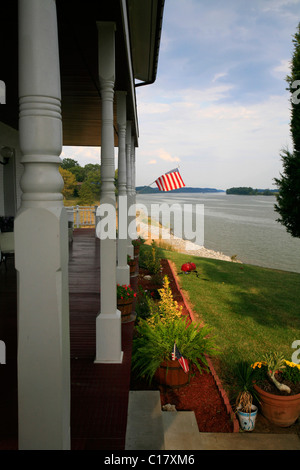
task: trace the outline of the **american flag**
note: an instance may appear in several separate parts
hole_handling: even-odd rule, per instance
[[[174,346],[172,354],[172,360],[178,360],[185,373],[186,373],[189,371],[189,367],[187,359],[184,358],[179,351],[176,345],[176,343],[174,343]]]
[[[179,171],[178,168],[176,168],[172,170],[159,177],[155,182],[157,185],[160,191],[168,191],[180,188],[185,186]]]

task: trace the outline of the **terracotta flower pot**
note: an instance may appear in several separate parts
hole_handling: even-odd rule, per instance
[[[260,402],[260,406],[262,414],[272,423],[281,427],[286,427],[290,426],[295,423],[300,415],[300,394],[294,395],[282,396],[284,395],[277,395],[266,392],[256,385],[253,385],[259,397]]]
[[[133,307],[133,303],[134,299],[132,298],[128,298],[130,299],[118,299],[117,302],[117,307],[119,311],[120,309],[121,315],[121,321],[124,322],[130,320],[131,315]]]
[[[190,373],[185,373],[180,364],[178,360],[172,361],[174,360],[169,360],[163,362],[157,370],[155,374],[155,379],[159,384],[168,386],[172,388],[176,388],[181,387],[188,384],[190,380]]]

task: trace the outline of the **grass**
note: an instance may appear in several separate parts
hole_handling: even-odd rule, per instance
[[[167,258],[175,264],[177,272],[181,273],[181,265],[188,261],[195,262],[199,277],[183,274],[178,277],[182,289],[186,292],[196,317],[212,328],[215,335],[217,344],[221,350],[216,368],[227,390],[234,379],[232,372],[236,363],[240,360],[246,360],[253,362],[261,359],[263,354],[275,350],[284,354],[289,361],[295,349],[291,347],[293,341],[300,340],[300,307],[299,302],[300,280],[300,274],[263,268],[255,266],[206,258],[201,258],[164,250],[160,250],[160,256]]]

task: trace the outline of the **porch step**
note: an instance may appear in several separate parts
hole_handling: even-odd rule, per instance
[[[162,415],[164,434],[165,449],[170,450],[180,450],[197,449],[199,445],[198,439],[200,435],[195,415],[193,411],[163,411]]]
[[[300,450],[300,437],[295,434],[277,434],[248,432],[232,433],[211,433],[199,432],[194,412],[186,411],[161,411],[160,391],[129,391],[129,398],[128,415],[125,450]]]
[[[160,391],[130,391],[129,396],[128,413],[126,435],[125,446],[125,450],[164,450],[164,437],[162,416],[160,395]]]

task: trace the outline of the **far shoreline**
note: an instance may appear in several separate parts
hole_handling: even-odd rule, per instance
[[[152,221],[150,217],[148,219],[148,223],[143,222],[147,217],[140,211],[137,215],[137,225],[138,231],[137,235],[145,239],[147,244],[151,244],[154,241],[162,245],[170,246],[172,250],[177,252],[191,255],[201,257],[221,260],[229,262],[235,262],[242,263],[238,260],[233,256],[231,257],[221,252],[212,250],[196,244],[192,242],[173,235],[168,228],[164,227],[159,223],[155,221]]]

